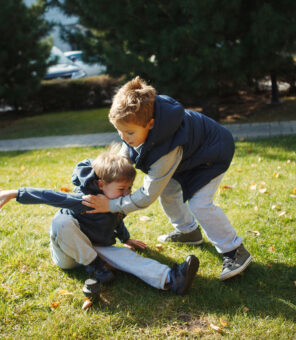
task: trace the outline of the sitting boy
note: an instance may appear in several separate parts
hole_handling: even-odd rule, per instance
[[[198,112],[185,109],[180,103],[166,95],[156,95],[156,90],[137,76],[120,88],[114,98],[108,118],[117,130],[123,142],[122,154],[126,155],[135,163],[135,167],[143,171],[146,175],[144,179],[143,186],[134,193],[123,198],[109,200],[105,195],[85,195],[83,204],[94,209],[87,213],[110,212],[120,212],[126,215],[131,212],[148,207],[159,197],[163,208],[169,218],[175,230],[158,238],[160,242],[178,242],[198,245],[203,242],[202,235],[196,220],[200,223],[206,235],[216,248],[218,252],[223,254],[223,265],[219,280],[225,280],[237,275],[246,269],[253,258],[244,247],[242,241],[221,208],[214,205],[213,198],[225,173],[231,162],[234,152],[234,143],[232,135],[227,129],[208,117]]]
[[[79,193],[62,193],[44,189],[24,188],[0,191],[0,208],[14,197],[19,203],[28,204],[45,204],[62,208],[55,216],[53,220],[50,233],[51,237],[51,252],[53,261],[63,269],[70,269],[83,264],[88,274],[105,283],[112,281],[114,277],[113,272],[107,269],[103,261],[115,268],[133,274],[152,286],[161,289],[169,289],[177,294],[184,295],[191,286],[199,265],[198,259],[193,255],[188,256],[185,262],[179,265],[175,264],[172,269],[167,266],[149,258],[144,258],[130,249],[138,248],[142,249],[146,248],[146,244],[138,240],[130,239],[130,235],[123,222],[123,215],[118,213],[108,213],[86,214],[85,211],[91,209],[82,205],[82,195],[87,194],[103,194],[110,199],[117,198],[129,194],[136,174],[135,169],[126,157],[107,152],[101,154],[93,161],[86,159],[75,167],[72,177],[72,181]],[[116,237],[130,248],[112,246],[116,241]]]

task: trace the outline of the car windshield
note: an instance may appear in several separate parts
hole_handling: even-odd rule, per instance
[[[56,57],[57,59],[56,65],[57,64],[72,64],[72,62],[64,55],[62,51],[57,48],[58,47],[53,46],[51,52],[50,57],[50,61],[55,60]]]

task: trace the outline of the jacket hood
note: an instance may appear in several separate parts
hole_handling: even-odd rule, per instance
[[[92,161],[92,159],[86,159],[76,165],[73,171],[72,178],[72,182],[75,186],[74,192],[75,191],[80,191],[85,194],[91,194],[95,195],[103,192],[98,187],[98,178],[95,173],[94,170],[91,165]]]

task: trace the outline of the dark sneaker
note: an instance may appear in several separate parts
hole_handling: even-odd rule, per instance
[[[241,244],[234,252],[232,256],[230,256],[226,254],[224,254],[223,259],[223,266],[222,271],[220,275],[220,280],[222,281],[233,277],[245,270],[252,260],[252,257],[249,252],[245,249],[243,245]]]
[[[89,276],[98,280],[102,283],[104,284],[109,283],[115,279],[113,272],[106,267],[104,262],[98,257],[95,260],[85,267],[85,269]]]
[[[199,245],[203,243],[202,235],[199,227],[197,228],[191,232],[187,233],[182,233],[176,230],[166,235],[162,235],[158,237],[158,241],[161,242],[176,242],[185,243],[191,245]]]
[[[179,265],[175,264],[174,265],[169,273],[170,282],[167,287],[174,292],[179,295],[183,295],[187,293],[191,286],[196,273],[197,273],[199,266],[199,262],[198,258],[193,255],[189,255],[183,263]]]

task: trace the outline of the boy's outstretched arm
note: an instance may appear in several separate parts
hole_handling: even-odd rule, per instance
[[[18,191],[16,190],[0,190],[0,209],[12,199],[15,199],[17,196]]]

